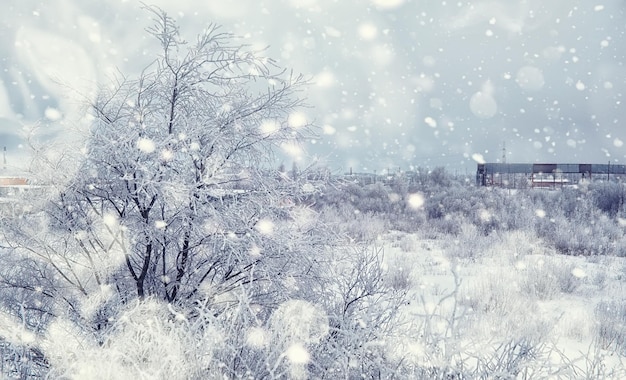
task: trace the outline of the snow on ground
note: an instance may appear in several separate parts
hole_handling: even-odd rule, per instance
[[[509,342],[530,342],[538,347],[546,362],[536,366],[553,372],[534,372],[543,375],[551,373],[579,376],[617,375],[626,377],[626,355],[624,343],[626,312],[614,309],[626,299],[626,258],[608,257],[578,257],[559,255],[524,233],[512,232],[484,246],[482,255],[460,258],[454,242],[449,239],[425,239],[416,234],[391,232],[379,238],[385,249],[385,264],[390,278],[404,277],[409,285],[409,302],[401,311],[401,318],[406,320],[406,331],[400,333],[394,345],[398,356],[421,365],[440,367],[461,361],[470,366],[477,364],[476,358],[503,348]],[[608,311],[600,312],[604,306]]]

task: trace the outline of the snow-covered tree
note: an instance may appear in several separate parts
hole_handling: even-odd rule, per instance
[[[262,280],[278,279],[293,252],[287,247],[273,247],[289,216],[289,196],[295,196],[269,174],[273,149],[282,144],[293,144],[305,131],[304,126],[290,127],[288,117],[302,104],[296,93],[304,80],[277,70],[272,61],[231,43],[231,36],[212,25],[191,44],[183,40],[174,21],[158,9],[150,8],[156,22],[147,31],[161,43],[161,54],[137,79],[122,78],[103,91],[93,106],[96,118],[84,161],[79,174],[62,194],[50,212],[52,224],[75,237],[73,251],[80,252],[82,264],[90,270],[89,276],[75,284],[78,288],[115,282],[127,298],[133,292],[138,297],[155,296],[171,302],[181,302],[210,294],[217,296],[243,285],[249,287],[258,286],[261,294],[271,290]],[[107,255],[117,256],[123,265],[108,272],[91,261]]]
[[[314,186],[301,184],[275,171],[274,152],[284,147],[291,149],[310,132],[310,125],[290,118],[304,103],[299,94],[307,80],[281,69],[271,60],[237,43],[235,38],[212,24],[192,42],[184,41],[174,20],[158,8],[147,7],[155,22],[146,31],[159,42],[160,52],[136,79],[118,75],[91,105],[93,121],[86,149],[78,154],[64,151],[63,156],[78,156],[79,168],[39,212],[11,221],[11,228],[6,228],[6,237],[13,249],[4,258],[12,264],[2,269],[2,283],[17,300],[6,308],[34,331],[41,331],[47,319],[65,315],[96,333],[113,327],[112,317],[136,300],[161,300],[192,318],[199,303],[213,314],[228,313],[229,307],[245,299],[246,305],[254,305],[255,317],[264,322],[281,302],[298,295],[300,279],[318,271],[313,259],[326,241],[312,233],[317,223],[297,201],[301,192],[309,194]]]

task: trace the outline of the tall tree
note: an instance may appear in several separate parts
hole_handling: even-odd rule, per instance
[[[161,53],[135,79],[121,76],[104,88],[92,106],[94,120],[87,148],[83,155],[78,173],[46,207],[45,213],[23,220],[12,240],[37,263],[37,272],[55,280],[46,291],[51,295],[58,291],[58,283],[84,297],[109,285],[121,299],[156,297],[175,304],[188,304],[200,299],[225,301],[233,290],[246,289],[247,296],[258,302],[264,297],[271,303],[288,295],[283,279],[310,267],[307,256],[297,253],[307,245],[292,216],[299,187],[270,171],[276,166],[272,154],[284,144],[293,144],[310,131],[309,125],[291,126],[287,119],[304,103],[298,94],[306,80],[277,67],[273,61],[234,42],[234,37],[212,24],[191,43],[184,41],[174,20],[158,8],[147,7],[155,22],[146,31],[159,42]],[[23,287],[41,286],[43,279],[36,285],[25,283]]]

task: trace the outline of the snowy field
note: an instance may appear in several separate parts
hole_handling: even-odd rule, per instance
[[[624,158],[625,8],[619,0],[595,4],[565,0],[426,2],[414,0],[275,0],[247,2],[173,0],[88,2],[76,0],[8,1],[2,14],[0,100],[1,175],[7,177],[0,197],[0,377],[26,379],[616,379],[626,379],[626,180],[616,169]],[[552,189],[533,189],[549,183],[533,176],[479,178],[476,165],[508,161],[592,163],[608,161],[607,170],[575,180],[557,181],[560,166],[549,166]]]
[[[626,259],[606,257],[569,257],[560,255],[531,239],[524,233],[514,232],[491,244],[480,257],[470,259],[454,257],[455,246],[467,242],[425,239],[416,234],[392,232],[381,237],[380,241],[385,247],[387,269],[392,279],[405,278],[410,289],[408,297],[409,303],[402,308],[401,316],[406,322],[405,329],[391,345],[398,356],[426,367],[464,366],[471,371],[482,366],[501,367],[502,374],[517,371],[518,378],[623,378],[626,374],[624,351],[624,306],[612,302],[624,298],[626,271]],[[432,336],[424,337],[424,331],[429,331]]]

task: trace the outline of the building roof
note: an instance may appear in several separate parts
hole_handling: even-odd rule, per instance
[[[568,163],[485,163],[477,165],[477,172],[481,174],[510,173],[569,173],[614,174],[626,174],[626,165],[612,164],[590,164]]]

